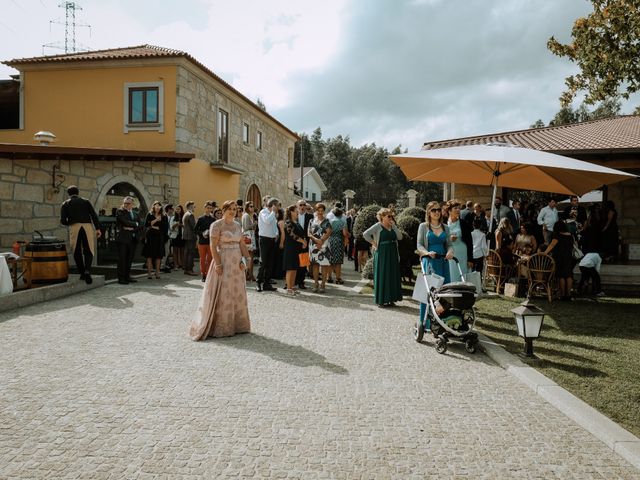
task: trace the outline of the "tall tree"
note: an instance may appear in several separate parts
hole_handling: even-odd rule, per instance
[[[568,44],[562,44],[552,37],[548,40],[547,48],[556,55],[567,58],[578,65],[580,73],[565,78],[567,90],[560,96],[562,106],[568,106],[579,91],[586,91],[585,102],[590,104],[620,95],[627,100],[632,93],[640,90],[640,0],[591,0],[595,10],[585,18],[577,18],[572,29],[572,41]]]

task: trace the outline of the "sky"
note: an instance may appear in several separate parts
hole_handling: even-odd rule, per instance
[[[424,142],[527,128],[539,118],[547,123],[558,110],[565,77],[578,71],[567,59],[555,57],[545,47],[551,35],[563,42],[569,41],[573,22],[593,9],[588,0],[136,0],[78,0],[77,22],[92,26],[76,28],[76,43],[93,50],[148,44],[186,51],[253,100],[261,98],[270,113],[293,131],[310,133],[321,126],[324,139],[338,135],[349,136],[354,147],[370,142],[391,149],[398,145],[411,151],[419,149]],[[64,9],[57,7],[61,0],[0,0],[0,60],[64,53],[45,44],[64,44],[64,26],[49,20],[64,19]],[[1,64],[0,79],[18,72]],[[623,113],[630,113],[636,106],[632,101],[623,104]]]

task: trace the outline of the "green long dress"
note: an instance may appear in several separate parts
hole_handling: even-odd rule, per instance
[[[383,305],[402,300],[402,292],[397,237],[394,231],[383,228],[380,234],[378,247],[374,254],[374,295],[375,303],[379,305]]]

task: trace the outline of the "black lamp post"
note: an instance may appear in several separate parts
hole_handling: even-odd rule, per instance
[[[525,344],[524,352],[520,355],[527,358],[537,358],[533,353],[533,340],[539,337],[545,314],[543,310],[532,304],[528,298],[518,307],[511,310],[514,315],[518,331],[518,335],[525,339]]]

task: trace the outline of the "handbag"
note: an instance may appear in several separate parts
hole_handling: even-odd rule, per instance
[[[481,273],[477,271],[473,271],[468,273],[464,275],[464,280],[467,282],[471,283],[475,286],[476,290],[477,295],[478,294],[482,293],[482,277]]]
[[[309,252],[303,252],[298,254],[298,258],[299,256],[299,266],[302,267],[308,267],[310,264]]]
[[[572,255],[575,260],[579,260],[583,258],[584,256],[583,252],[581,250],[578,245],[576,241],[574,240],[572,248]]]
[[[439,289],[444,283],[444,277],[441,276],[434,273],[429,273],[425,275],[418,275],[414,287],[412,298],[422,303],[429,303],[429,290],[432,288]]]
[[[251,236],[249,234],[245,234],[243,237],[244,243],[248,245],[251,245],[252,243]]]

